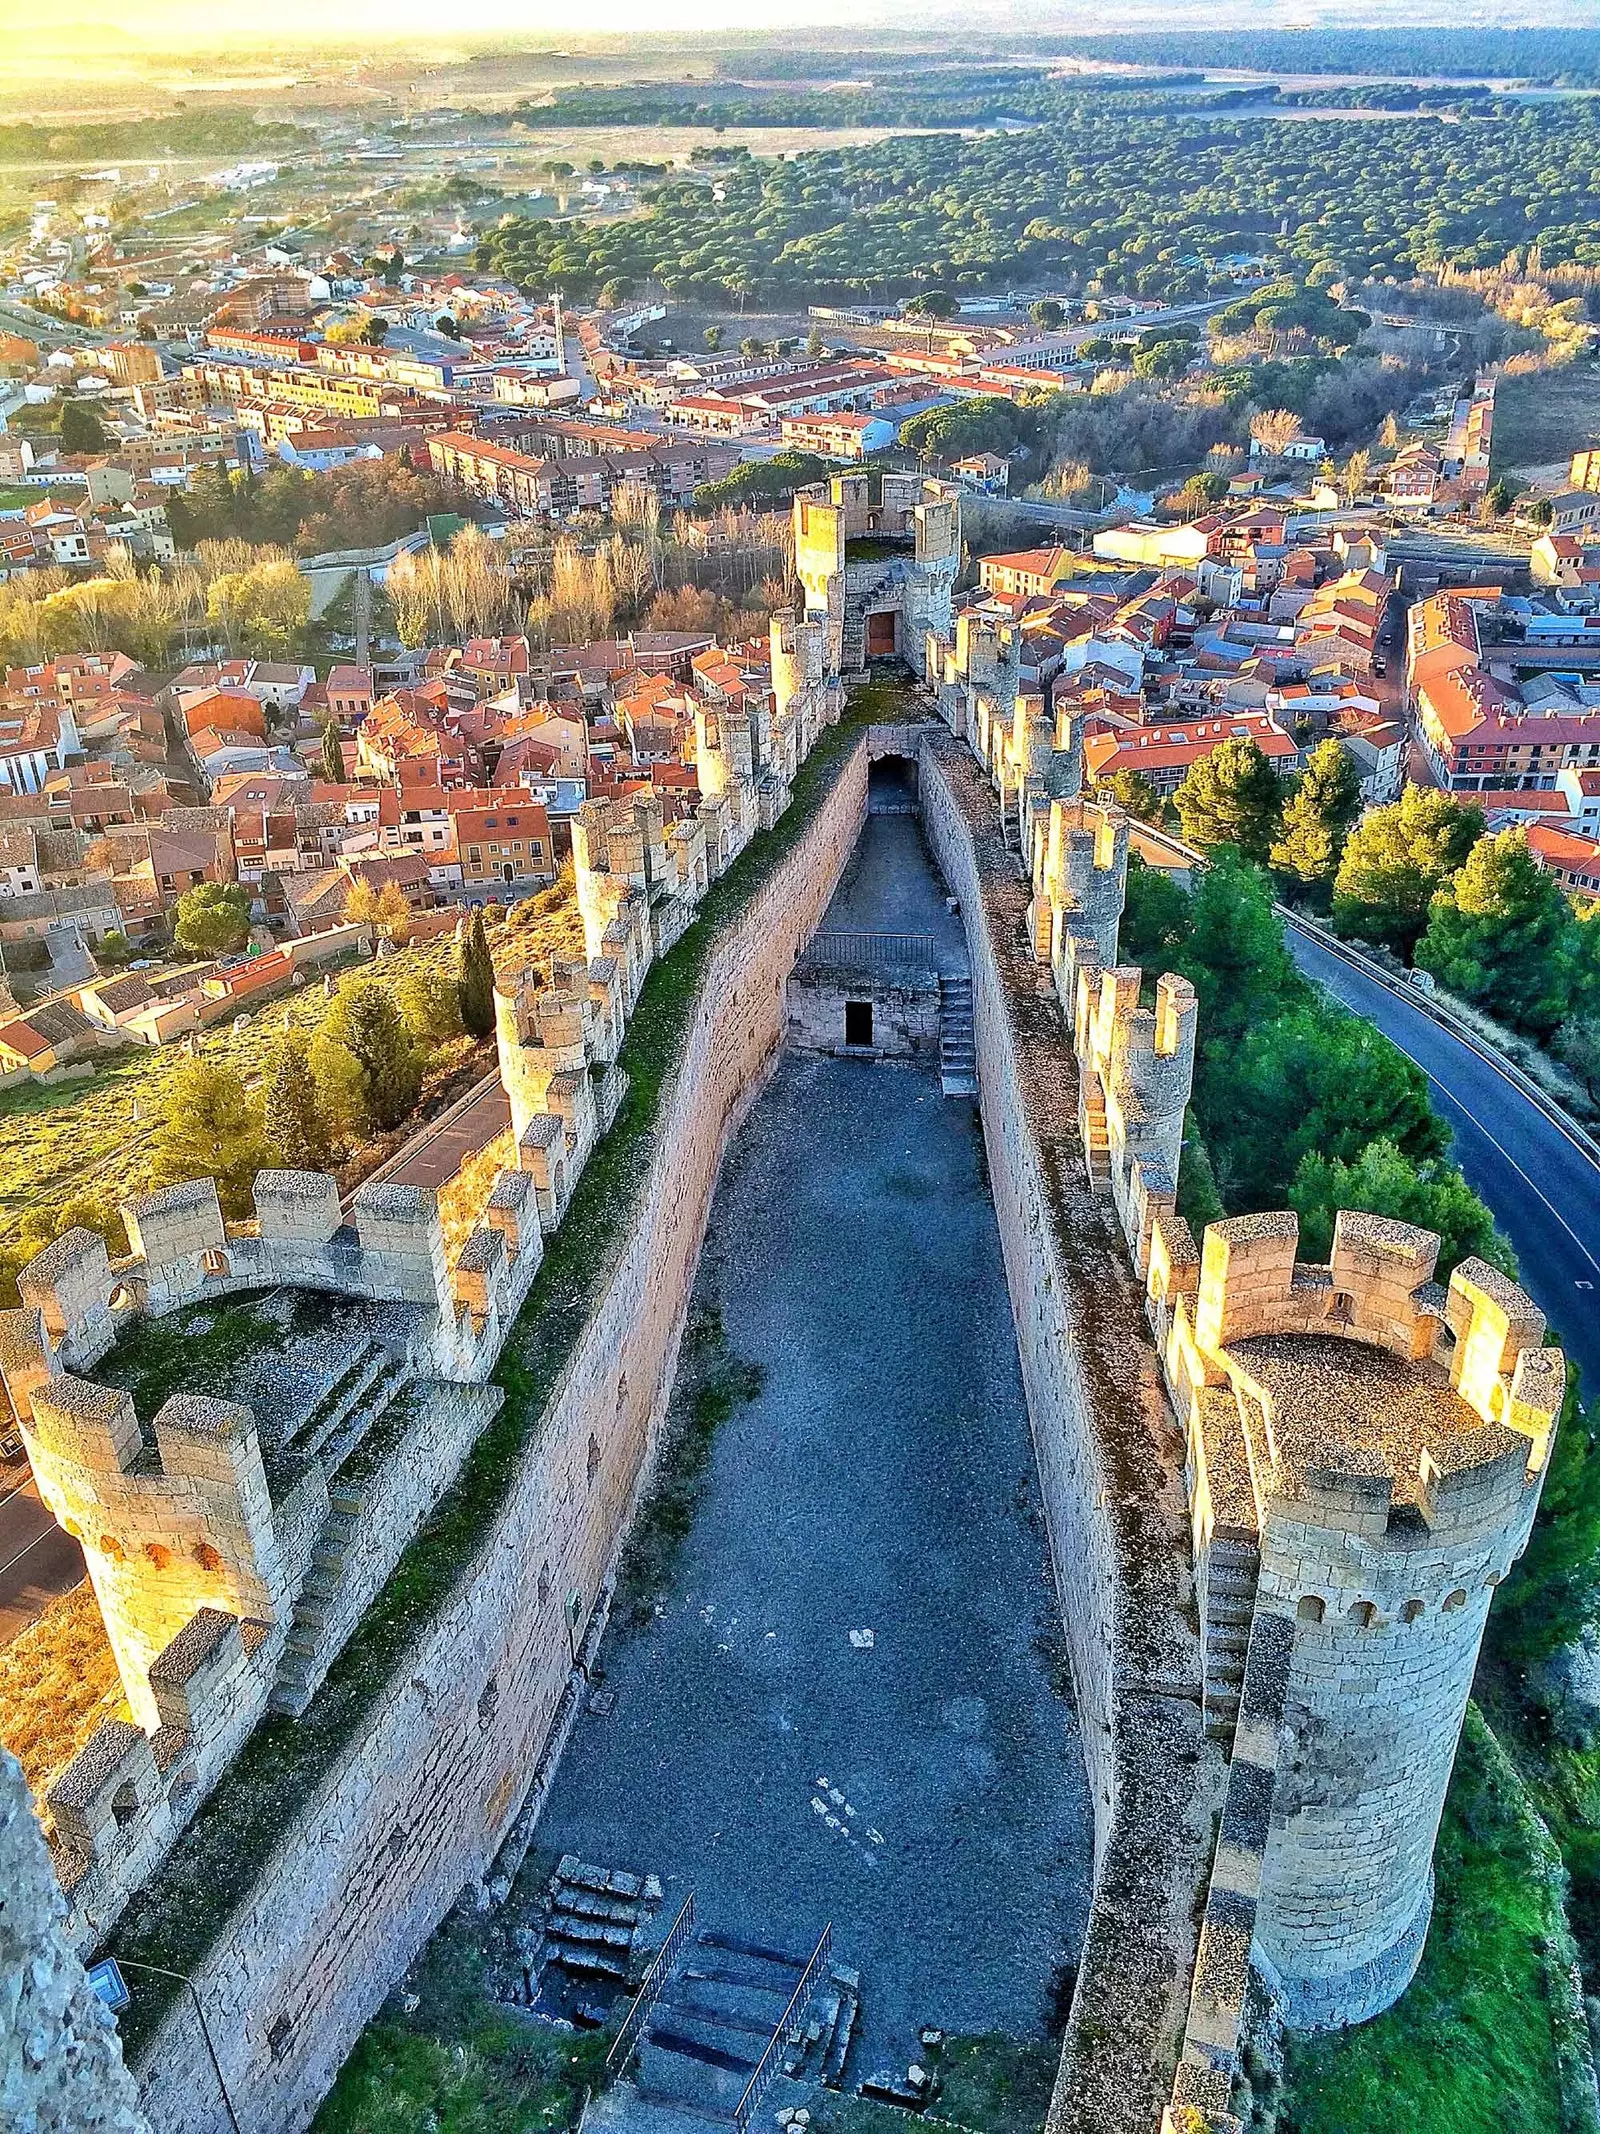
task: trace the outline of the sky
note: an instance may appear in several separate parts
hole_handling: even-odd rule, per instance
[[[102,54],[240,44],[268,54],[308,42],[345,47],[416,40],[437,46],[442,22],[464,37],[520,36],[562,38],[578,34],[569,0],[470,0],[444,14],[433,0],[287,0],[154,0],[49,0],[0,0],[0,70],[9,58],[36,59],[42,47]],[[1200,21],[1211,28],[1247,24],[1280,28],[1333,20],[1403,26],[1438,21],[1582,21],[1592,1],[1528,0],[1521,6],[1438,0],[1419,6],[1386,0],[1291,0],[1288,8],[1269,0],[1041,0],[959,7],[956,0],[677,0],[604,0],[603,11],[586,23],[592,33],[703,31],[734,27],[749,31],[828,23],[857,28],[896,20],[909,28],[976,13],[1023,31],[1036,24],[1087,30]]]
[[[53,43],[64,37],[128,48],[153,45],[168,49],[193,41],[214,48],[222,41],[268,50],[294,42],[331,40],[341,46],[368,39],[396,42],[415,36],[435,45],[441,38],[441,13],[436,0],[343,0],[331,11],[326,0],[270,0],[268,10],[241,0],[129,0],[112,9],[102,0],[56,0],[45,10],[34,0],[0,0],[0,34]],[[848,0],[605,0],[603,12],[590,26],[603,33],[772,27],[786,23],[846,23],[893,12],[889,7],[865,8]],[[474,0],[445,19],[474,38],[509,33],[558,38],[574,34],[572,7],[559,0]]]

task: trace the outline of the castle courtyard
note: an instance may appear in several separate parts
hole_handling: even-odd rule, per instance
[[[660,1874],[670,1913],[692,1889],[701,1923],[747,1939],[802,1950],[832,1921],[837,1958],[862,1973],[860,2073],[914,2056],[918,2027],[1040,2035],[1082,1938],[1090,1877],[1089,1804],[1052,1590],[1013,1327],[975,1106],[942,1098],[936,1072],[788,1052],[745,1123],[721,1177],[693,1308],[719,1313],[732,1353],[764,1373],[760,1393],[723,1423],[661,1613],[641,1631],[615,1627],[600,1651],[613,1708],[580,1716],[537,1833],[540,1847]],[[910,818],[873,817],[825,925],[933,929],[945,905]]]

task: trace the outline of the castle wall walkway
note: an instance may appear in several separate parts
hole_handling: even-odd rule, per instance
[[[603,1653],[613,1710],[579,1717],[536,1835],[540,1846],[660,1875],[671,1914],[692,1888],[700,1922],[767,1945],[808,1948],[831,1921],[836,1955],[863,1977],[856,2073],[915,2058],[919,2028],[1045,2036],[1055,1980],[1075,1968],[1089,1899],[1090,1814],[1075,1721],[1050,1680],[1060,1636],[999,1237],[972,1102],[943,1098],[935,1069],[788,1053],[751,1111],[723,1169],[696,1288],[696,1309],[719,1313],[733,1354],[763,1371],[760,1393],[720,1425],[690,1531],[654,1620],[610,1633]],[[908,831],[914,819],[871,819],[864,840]]]

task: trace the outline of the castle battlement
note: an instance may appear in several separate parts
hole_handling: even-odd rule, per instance
[[[1208,1718],[1235,1742],[1230,1791],[1246,1806],[1217,1849],[1211,1904],[1249,1919],[1254,1962],[1293,2025],[1306,2030],[1363,2020],[1397,1999],[1419,1961],[1431,1903],[1433,1846],[1492,1593],[1527,1544],[1566,1380],[1561,1351],[1543,1346],[1544,1317],[1517,1286],[1479,1260],[1463,1262],[1445,1290],[1434,1280],[1439,1238],[1405,1223],[1345,1210],[1326,1267],[1297,1262],[1298,1218],[1278,1211],[1212,1223],[1197,1253],[1186,1226],[1164,1213],[1152,1232],[1146,1293],[1171,1398],[1186,1427]],[[1204,1961],[1204,1936],[1177,2099],[1210,2095],[1203,2073],[1235,2067],[1243,1981],[1229,1999]],[[1251,1707],[1247,1690],[1259,1647],[1264,1690]]]
[[[293,1576],[280,1551],[255,1416],[248,1409],[226,1401],[175,1395],[158,1410],[145,1434],[128,1393],[59,1373],[33,1386],[26,1413],[19,1413],[40,1493],[63,1529],[80,1542],[134,1717],[152,1732],[163,1722],[150,1675],[155,1660],[203,1606],[269,1626],[285,1620]]]
[[[1079,799],[1052,799],[1040,817],[1040,833],[1035,839],[1033,858],[1034,897],[1029,911],[1035,957],[1050,968],[1061,1007],[1071,1021],[1076,1022],[1081,972],[1093,973],[1115,964],[1125,888],[1131,825],[1122,810],[1113,804]]]
[[[819,631],[824,650],[824,672],[832,679],[862,671],[873,657],[903,657],[921,672],[928,635],[948,636],[952,628],[952,594],[961,559],[959,490],[938,479],[875,470],[841,474],[797,492],[794,502],[795,571],[805,592],[805,622]]]

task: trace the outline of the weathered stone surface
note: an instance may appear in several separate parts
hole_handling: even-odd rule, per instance
[[[132,2079],[124,2067],[114,2021],[88,1985],[82,1963],[63,1937],[64,1904],[19,1764],[0,1748],[0,2124],[8,2134],[150,2134]]]

